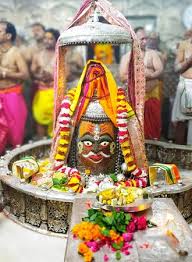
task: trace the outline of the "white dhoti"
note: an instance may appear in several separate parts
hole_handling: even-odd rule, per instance
[[[179,81],[173,106],[172,112],[172,116],[171,118],[172,122],[185,121],[187,120],[188,122],[188,126],[187,143],[188,145],[192,145],[192,115],[189,115],[182,113],[181,108],[181,96],[183,93],[185,87],[191,88],[192,90],[192,79],[188,79],[181,77],[180,76],[180,81]]]

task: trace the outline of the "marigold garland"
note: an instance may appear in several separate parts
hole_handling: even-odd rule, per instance
[[[117,121],[118,131],[119,143],[120,143],[125,162],[127,165],[129,173],[130,171],[134,171],[136,168],[134,157],[132,154],[130,144],[129,134],[128,130],[127,126],[128,127],[127,123],[132,116],[135,116],[135,114],[133,110],[126,100],[126,97],[125,92],[123,88],[119,87],[118,89],[117,98]]]
[[[56,163],[55,164],[55,169],[59,169],[65,161],[68,150],[68,148],[70,140],[71,118],[73,114],[73,112],[70,108],[75,94],[76,88],[69,90],[67,94],[64,98],[61,104],[61,108],[60,113],[58,118],[60,130],[59,134],[59,138],[57,150],[55,156]]]

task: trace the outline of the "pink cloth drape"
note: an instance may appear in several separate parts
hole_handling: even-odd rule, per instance
[[[14,93],[6,93],[4,94],[0,94],[0,154],[3,153],[7,144],[11,145],[14,147],[19,144],[22,144],[24,138],[25,126],[27,115],[27,108],[22,94]]]

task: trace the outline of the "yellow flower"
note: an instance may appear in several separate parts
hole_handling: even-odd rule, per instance
[[[81,242],[78,247],[78,253],[82,254],[83,255],[89,251],[89,249],[85,243],[83,242]]]
[[[105,216],[110,217],[108,216],[112,216],[112,212],[106,211],[103,212]]]

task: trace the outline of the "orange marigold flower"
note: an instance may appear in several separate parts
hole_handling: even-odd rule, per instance
[[[90,252],[90,248],[89,251],[84,254],[84,261],[87,262],[91,262],[93,258],[93,254],[91,250]]]
[[[92,240],[96,240],[100,238],[101,236],[101,228],[97,225],[93,224],[89,222],[84,221],[79,224],[75,225],[72,230],[72,233],[79,238],[83,240],[87,240],[88,241]]]
[[[114,241],[116,240],[121,236],[114,231],[115,230],[110,230],[109,234],[110,233],[111,240]]]
[[[124,241],[123,238],[124,237],[119,236],[114,242],[118,244],[119,244]]]
[[[87,254],[85,253],[89,252],[89,248],[87,246],[84,242],[81,242],[78,247],[78,253],[80,253],[82,255]]]

